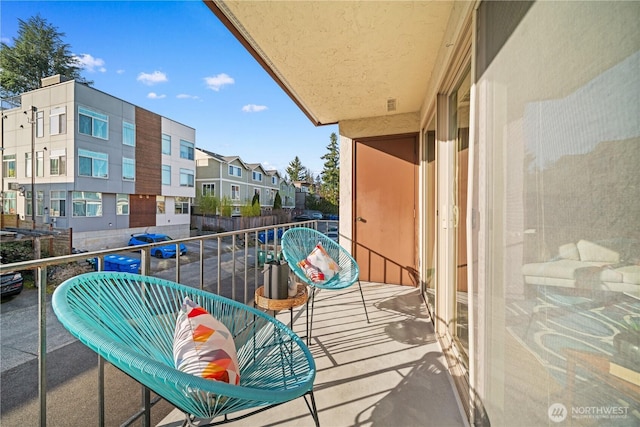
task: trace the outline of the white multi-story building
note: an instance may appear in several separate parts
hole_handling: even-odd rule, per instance
[[[195,195],[195,129],[171,120],[73,80],[65,81],[59,75],[43,79],[41,88],[21,94],[21,106],[3,111],[2,143],[2,209],[4,213],[17,214],[24,220],[34,219],[37,224],[49,222],[56,228],[72,228],[73,247],[92,250],[126,246],[130,234],[137,232],[163,232],[175,238],[189,236],[190,202]],[[37,208],[32,211],[33,201]]]

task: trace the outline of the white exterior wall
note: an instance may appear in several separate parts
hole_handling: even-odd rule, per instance
[[[192,199],[196,196],[196,164],[197,150],[195,150],[195,129],[186,126],[166,118],[162,116],[162,133],[171,136],[171,155],[162,154],[162,165],[171,165],[171,185],[162,185],[162,195],[165,196],[165,213],[156,215],[156,224],[159,226],[178,225],[190,225],[190,214],[175,214],[175,197],[188,197]],[[180,140],[184,140],[194,144],[194,160],[184,159],[180,157]],[[184,187],[180,186],[180,169],[188,169],[193,172],[194,180],[194,187]],[[191,199],[189,206],[193,201]]]

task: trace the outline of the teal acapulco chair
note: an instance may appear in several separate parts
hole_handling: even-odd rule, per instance
[[[311,298],[311,322],[307,329],[307,344],[310,340],[313,323],[313,309],[316,289],[337,290],[348,288],[357,282],[358,284],[367,320],[369,323],[369,319],[359,277],[359,268],[356,262],[344,248],[326,235],[313,229],[304,227],[295,227],[289,229],[283,234],[281,242],[283,255],[290,268],[302,282],[312,287]],[[340,271],[327,281],[321,282],[313,282],[305,273],[298,263],[306,258],[314,249],[319,242],[328,254],[340,267]]]
[[[211,426],[243,418],[300,397],[304,398],[317,427],[319,423],[313,392],[313,384],[316,373],[315,363],[308,349],[298,336],[278,320],[254,308],[220,296],[165,280],[136,274],[115,272],[96,272],[79,275],[66,281],[54,290],[52,303],[55,314],[69,332],[111,364],[178,408],[186,415],[185,424],[191,425],[194,418],[211,420]],[[202,307],[226,326],[233,337],[237,352],[240,378],[239,385],[194,376],[178,370],[174,367],[173,340],[176,319],[186,296]],[[238,411],[246,411],[233,417],[227,415]]]

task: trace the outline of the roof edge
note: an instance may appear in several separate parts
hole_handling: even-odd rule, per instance
[[[337,123],[321,123],[299,98],[295,92],[278,72],[268,59],[265,53],[261,51],[255,42],[253,43],[247,38],[248,34],[246,30],[242,28],[240,22],[232,19],[233,13],[225,6],[223,1],[219,0],[202,0],[211,11],[257,61],[263,68],[285,92],[290,98],[315,126],[334,124]]]

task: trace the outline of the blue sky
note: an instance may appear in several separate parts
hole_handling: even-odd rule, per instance
[[[326,153],[332,132],[339,133],[336,125],[315,127],[282,90],[201,1],[24,1],[2,0],[0,4],[0,38],[11,46],[18,29],[18,18],[25,20],[37,13],[64,34],[63,41],[70,45],[72,53],[81,58],[84,65],[83,76],[94,83],[94,88],[196,129],[196,146],[225,155],[238,155],[248,163],[263,163],[265,167],[283,172],[295,155],[316,175],[320,174],[324,162],[320,157]]]

